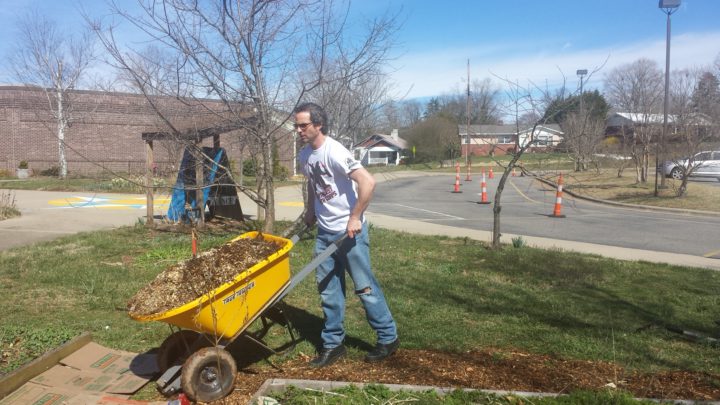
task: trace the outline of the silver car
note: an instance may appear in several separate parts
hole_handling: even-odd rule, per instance
[[[691,159],[686,158],[664,162],[662,169],[664,175],[678,180],[682,179],[688,169],[692,167],[691,177],[704,177],[715,178],[720,182],[720,151],[704,151],[695,154]]]

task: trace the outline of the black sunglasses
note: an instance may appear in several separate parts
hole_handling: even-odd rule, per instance
[[[295,123],[294,126],[295,130],[300,129],[304,130],[308,128],[309,126],[313,124],[312,122],[309,122],[305,123]]]

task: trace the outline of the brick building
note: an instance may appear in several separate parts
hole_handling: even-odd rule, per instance
[[[110,171],[124,173],[144,173],[146,157],[145,143],[140,136],[146,132],[167,132],[169,127],[156,113],[144,96],[135,94],[93,91],[72,91],[69,98],[71,106],[71,123],[65,134],[66,156],[69,174],[94,174]],[[55,121],[50,110],[48,97],[42,89],[22,86],[0,86],[0,169],[13,173],[20,161],[27,161],[35,173],[50,168],[59,166],[58,159],[59,155]],[[222,117],[227,115],[224,105],[218,100],[179,100],[168,97],[154,99],[157,109],[163,112],[173,126],[180,131],[188,131],[223,125]],[[248,142],[243,141],[244,130],[236,130],[220,135],[220,146],[226,149],[232,166],[238,168],[252,151]],[[155,145],[154,158],[157,168],[171,173],[177,169],[182,155],[182,148],[175,143],[167,141]],[[286,124],[287,131],[283,131],[276,136],[279,161],[293,175],[294,151],[292,125]],[[212,138],[203,141],[203,146],[212,146]]]

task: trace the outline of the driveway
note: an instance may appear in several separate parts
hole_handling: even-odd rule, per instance
[[[87,193],[51,192],[19,190],[13,190],[16,206],[21,212],[21,216],[0,222],[0,251],[37,242],[51,240],[61,236],[74,234],[80,232],[114,228],[137,223],[145,214],[145,198],[140,196]]]
[[[0,222],[0,251],[81,232],[108,229],[131,225],[145,220],[146,212],[146,200],[145,195],[98,193],[33,191],[23,190],[12,190],[16,206],[21,212],[21,216]],[[300,186],[280,188],[276,194],[276,218],[283,220],[293,220],[299,216],[303,209]],[[154,209],[156,215],[166,214],[170,198],[156,195]],[[245,215],[256,215],[255,205],[243,194],[240,199]]]

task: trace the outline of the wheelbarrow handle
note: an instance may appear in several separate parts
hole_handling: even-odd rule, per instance
[[[291,278],[289,285],[285,289],[275,300],[273,303],[278,302],[298,285],[308,274],[314,270],[324,261],[334,253],[335,253],[343,242],[348,236],[347,231],[329,245],[299,272]]]
[[[294,246],[300,239],[302,235],[310,230],[312,226],[307,224],[303,222],[301,227],[296,234],[291,237],[290,239]]]

